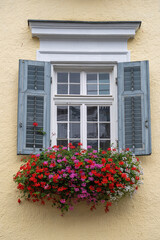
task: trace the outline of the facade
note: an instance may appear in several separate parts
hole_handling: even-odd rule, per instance
[[[160,119],[159,104],[159,94],[160,90],[158,77],[160,72],[158,63],[160,50],[159,41],[160,5],[159,1],[125,1],[121,0],[117,2],[109,1],[50,1],[22,1],[16,0],[14,5],[8,0],[1,3],[1,34],[0,38],[1,48],[1,96],[0,109],[1,132],[0,136],[1,158],[1,188],[0,235],[3,240],[34,239],[93,239],[124,239],[156,240],[160,239],[159,223],[160,211],[159,204],[160,200],[159,181],[159,124]],[[114,204],[109,213],[104,214],[102,206],[94,212],[90,212],[85,204],[79,204],[72,213],[71,211],[62,218],[57,210],[48,204],[44,206],[37,204],[32,204],[25,201],[18,206],[17,201],[18,194],[12,178],[13,174],[17,171],[20,165],[21,154],[27,154],[36,151],[42,147],[69,141],[82,141],[85,146],[93,144],[97,147],[103,147],[103,144],[118,144],[120,148],[129,147],[124,135],[123,112],[125,108],[121,105],[120,86],[120,70],[124,67],[130,68],[130,63],[134,62],[134,69],[138,66],[145,79],[148,79],[148,60],[150,72],[150,85],[144,85],[143,94],[147,101],[141,102],[141,108],[143,119],[139,119],[145,124],[142,130],[142,146],[137,145],[137,140],[132,138],[131,147],[137,155],[145,155],[140,157],[144,171],[144,183],[133,198],[123,198],[118,204]],[[38,98],[45,97],[48,108],[44,109],[44,117],[42,126],[47,133],[45,137],[45,145],[38,145],[40,140],[35,140],[32,145],[28,142],[26,134],[23,130],[23,126],[27,127],[25,105],[30,103],[35,93]],[[25,86],[21,87],[21,79],[26,79],[25,70],[27,65],[32,73],[32,66],[39,66],[40,61],[45,62],[47,69],[46,79],[52,77],[52,85],[45,86],[45,90],[51,88],[51,97],[47,99],[48,94],[37,95],[37,87],[29,88],[29,96],[20,96],[24,91]],[[79,113],[79,117],[66,120],[62,114],[66,111]],[[98,117],[95,123],[90,123],[88,115],[97,110]],[[108,119],[101,122],[100,115],[109,111],[112,122]],[[151,120],[151,132],[150,129],[150,115],[145,115],[150,112],[149,103],[149,86],[150,88]],[[93,135],[93,124],[97,124],[98,137]],[[60,113],[60,118],[55,118],[54,113]],[[132,98],[140,97],[132,94]],[[26,99],[23,105],[21,99]],[[72,76],[78,80],[73,81]],[[118,76],[118,88],[116,81]],[[55,100],[50,102],[50,98]],[[85,129],[86,124],[89,128]]]

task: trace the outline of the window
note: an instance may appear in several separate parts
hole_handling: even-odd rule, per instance
[[[53,83],[51,89],[53,93],[53,99],[51,103],[52,115],[53,117],[51,121],[52,135],[51,139],[52,141],[52,145],[62,145],[67,146],[69,142],[76,146],[80,142],[82,142],[85,149],[89,145],[97,149],[107,149],[112,144],[116,145],[116,140],[118,140],[117,131],[117,87],[114,76],[117,67],[116,65],[96,66],[89,65],[85,66],[84,64],[77,66],[73,64],[72,68],[56,66],[52,65],[53,69]]]
[[[40,39],[40,48],[37,52],[37,61],[20,60],[19,71],[18,121],[18,145],[17,150],[18,154],[24,154],[37,153],[40,149],[49,147],[50,145],[59,144],[66,145],[70,142],[76,145],[78,141],[83,142],[83,147],[85,148],[90,145],[97,149],[101,148],[105,149],[113,143],[115,145],[118,143],[119,150],[128,147],[137,155],[146,155],[151,153],[151,136],[150,113],[149,78],[149,66],[147,61],[130,62],[130,53],[127,48],[127,43],[128,39],[133,37],[140,26],[141,22],[79,22],[31,20],[28,21],[32,34]],[[38,123],[38,126],[33,125],[34,121]]]

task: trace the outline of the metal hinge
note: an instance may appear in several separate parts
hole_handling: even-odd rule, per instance
[[[50,138],[50,146],[51,148],[52,141]]]
[[[118,78],[116,76],[115,80],[115,84],[118,85]]]
[[[52,77],[50,77],[51,85],[52,83]]]
[[[20,128],[22,128],[22,122],[20,122],[19,125]]]

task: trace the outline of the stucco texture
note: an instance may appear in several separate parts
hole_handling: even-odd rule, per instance
[[[59,240],[92,240],[160,240],[160,136],[160,65],[160,46],[159,42],[160,34],[160,0],[47,0],[1,0],[0,5],[0,114],[0,223],[0,240],[46,240],[50,239]],[[103,209],[100,207],[94,212],[90,212],[87,206],[83,204],[76,206],[75,210],[70,212],[63,217],[61,217],[57,209],[52,208],[49,204],[44,206],[30,203],[24,201],[20,206],[17,202],[18,193],[15,184],[12,179],[13,174],[17,171],[21,163],[20,158],[16,153],[17,149],[17,111],[18,89],[18,59],[25,59],[36,60],[36,50],[39,49],[39,40],[32,37],[27,24],[27,19],[68,20],[99,21],[133,21],[138,20],[142,21],[142,26],[138,31],[134,39],[128,41],[128,48],[131,52],[131,60],[150,60],[150,66],[151,115],[152,139],[152,156],[141,157],[142,163],[144,170],[144,183],[133,198],[124,198],[118,204],[111,207],[109,213],[105,214]]]

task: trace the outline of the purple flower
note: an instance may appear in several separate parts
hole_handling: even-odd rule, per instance
[[[50,176],[49,174],[49,179],[53,178],[53,177],[52,173]]]
[[[68,176],[67,175],[65,172],[63,175],[64,178]]]
[[[95,179],[92,177],[87,178],[91,181],[93,181]]]
[[[93,147],[89,145],[88,147],[87,145],[87,149],[91,149]]]
[[[93,150],[93,153],[97,153],[97,150]]]
[[[82,183],[81,186],[85,187],[86,185],[86,183]]]
[[[48,161],[44,161],[43,164],[44,165],[48,165]]]
[[[65,199],[61,199],[60,202],[64,204],[66,201]]]
[[[71,175],[70,173],[70,178],[74,178],[75,176],[75,174],[73,172]]]
[[[91,172],[88,173],[90,174],[88,175],[93,176],[93,173]]]
[[[79,191],[79,188],[74,188],[75,192]]]
[[[58,159],[57,162],[60,163],[63,161],[60,159]]]
[[[52,148],[53,147],[48,147],[48,150],[51,150]]]
[[[101,200],[101,203],[105,203],[105,200]]]
[[[41,154],[36,154],[36,157],[39,157],[40,155]]]
[[[74,156],[72,156],[71,159],[73,159],[73,160],[77,158]]]
[[[67,148],[68,147],[63,147],[62,150],[66,150]]]
[[[79,163],[79,160],[75,159],[74,162],[75,163]]]

